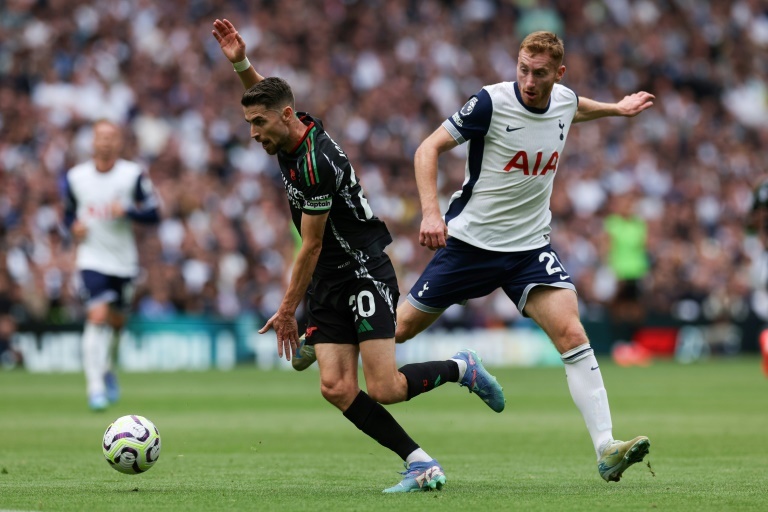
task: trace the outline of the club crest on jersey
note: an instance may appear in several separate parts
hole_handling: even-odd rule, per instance
[[[461,109],[459,113],[463,116],[467,116],[471,114],[478,101],[478,98],[473,96]]]

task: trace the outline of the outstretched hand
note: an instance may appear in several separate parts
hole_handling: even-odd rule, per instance
[[[235,63],[240,62],[246,58],[246,43],[229,20],[225,19],[222,20],[216,19],[213,24],[214,28],[212,32],[213,35],[219,43],[224,54],[230,62]]]
[[[262,335],[272,329],[274,330],[277,338],[277,346],[279,359],[285,356],[286,360],[291,360],[291,356],[299,346],[299,338],[297,322],[294,315],[284,313],[278,310],[258,332]]]
[[[632,117],[649,108],[653,105],[653,100],[655,96],[645,91],[641,91],[624,97],[622,100],[617,103],[617,107],[621,116]]]

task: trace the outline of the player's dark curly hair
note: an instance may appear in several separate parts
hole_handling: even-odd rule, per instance
[[[245,107],[260,105],[268,109],[280,109],[286,106],[294,108],[294,96],[290,85],[283,79],[276,77],[268,77],[246,90],[241,99],[241,105]]]

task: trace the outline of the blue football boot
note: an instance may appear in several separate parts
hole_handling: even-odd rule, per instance
[[[390,493],[411,492],[437,490],[441,490],[446,482],[446,477],[441,466],[435,459],[428,462],[413,462],[409,465],[406,464],[406,471],[400,473],[405,476],[402,481],[394,486],[383,490],[383,493]]]
[[[453,359],[461,359],[467,362],[467,367],[463,377],[459,382],[459,386],[468,387],[469,391],[476,394],[493,410],[500,413],[504,410],[505,404],[505,399],[502,388],[494,377],[483,367],[481,359],[475,351],[470,349],[463,349],[453,356]]]

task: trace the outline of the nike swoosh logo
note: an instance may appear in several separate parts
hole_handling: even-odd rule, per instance
[[[508,125],[506,128],[507,133],[508,132],[511,132],[519,130],[525,127],[512,128]]]
[[[561,280],[565,280],[569,278],[571,276],[567,275],[561,275],[559,276]]]
[[[599,366],[594,366],[596,367],[591,367],[592,372],[593,371],[599,368]]]

